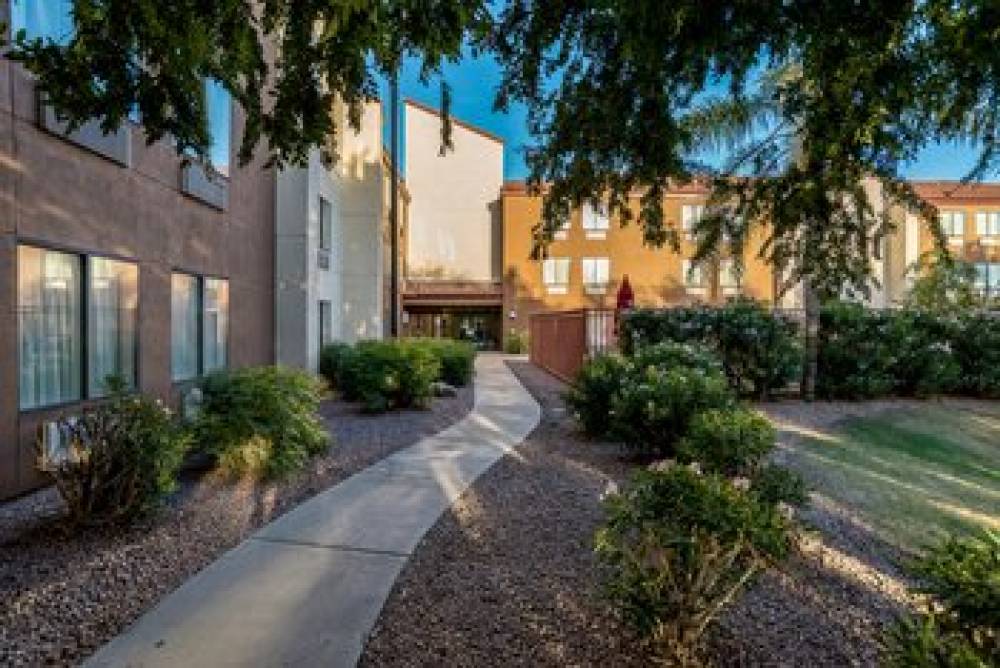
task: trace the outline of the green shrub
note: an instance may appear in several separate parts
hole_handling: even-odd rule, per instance
[[[317,413],[323,390],[320,380],[303,371],[279,367],[256,367],[230,371],[220,371],[207,376],[201,383],[203,402],[194,425],[194,431],[198,444],[206,451],[217,455],[223,469],[236,473],[250,472],[268,477],[280,476],[302,467],[311,456],[325,452],[329,445],[329,435]]]
[[[631,375],[611,400],[612,421],[611,434],[637,455],[669,456],[673,454],[678,440],[685,434],[691,421],[697,414],[712,409],[730,407],[735,400],[723,374],[690,367],[673,367],[668,369],[650,366]]]
[[[752,474],[750,492],[764,503],[775,505],[783,503],[795,506],[802,506],[808,501],[808,492],[805,482],[800,475],[784,467],[773,464],[766,464]]]
[[[926,613],[915,619],[902,621],[887,637],[888,666],[1000,666],[1000,532],[984,530],[980,535],[963,538],[951,537],[931,549],[915,563],[913,570],[920,584],[918,592],[931,596]]]
[[[888,668],[988,668],[989,664],[981,657],[974,647],[962,637],[942,630],[935,616],[930,614],[914,619],[902,620],[889,631],[885,644],[885,658],[884,665]]]
[[[611,411],[612,401],[632,373],[629,361],[618,355],[604,355],[594,358],[583,365],[565,396],[565,401],[587,434],[594,437],[599,437],[607,434],[611,426],[613,417]]]
[[[755,472],[763,459],[775,446],[775,431],[768,420],[751,410],[742,408],[725,408],[705,411],[693,417],[685,434],[678,444],[678,458],[683,461],[700,463],[705,470],[729,476],[748,476]]]
[[[508,334],[504,342],[504,352],[508,354],[523,354],[528,352],[528,347],[527,336],[525,333],[512,329]]]
[[[175,486],[175,477],[190,443],[189,435],[161,403],[142,396],[125,394],[120,382],[112,384],[112,393],[109,399],[74,418],[64,417],[57,421],[58,429],[69,450],[64,454],[49,452],[43,443],[39,443],[38,468],[51,477],[67,506],[72,521],[85,524],[110,522],[129,518],[154,508]]]
[[[816,393],[824,398],[857,399],[874,398],[893,393],[896,382],[893,374],[894,356],[898,350],[893,344],[894,330],[890,316],[886,312],[870,310],[857,303],[836,301],[823,305],[820,316],[818,367]]]
[[[320,373],[327,381],[331,388],[338,390],[348,401],[356,398],[348,396],[354,389],[354,384],[350,376],[350,372],[354,367],[354,361],[355,349],[348,343],[336,342],[327,345],[322,348],[320,356]]]
[[[357,398],[366,412],[381,412],[394,409],[424,406],[431,397],[433,383],[440,377],[440,360],[429,347],[420,343],[406,340],[387,341],[364,341],[357,344],[348,375],[352,384],[350,395]]]
[[[921,583],[921,591],[932,596],[941,607],[939,618],[944,629],[956,632],[995,661],[1000,662],[1000,531],[983,531],[980,535],[966,538],[950,538],[929,551],[916,565],[914,570]]]
[[[765,306],[751,299],[739,298],[719,307],[704,306],[675,308],[656,311],[640,310],[629,313],[623,318],[621,340],[622,350],[631,355],[640,355],[646,348],[662,342],[693,343],[706,346],[717,354],[727,378],[740,395],[765,398],[785,386],[798,376],[802,355],[794,323],[769,311]]]
[[[453,386],[459,387],[467,385],[472,380],[476,351],[473,343],[449,339],[440,339],[420,338],[406,340],[403,345],[410,345],[427,348],[438,360],[440,368],[438,380]]]
[[[671,368],[680,367],[696,368],[708,373],[717,373],[722,371],[722,366],[718,358],[704,346],[693,344],[665,341],[640,348],[633,356],[632,360],[636,368],[641,370],[653,366],[666,370]]]
[[[959,317],[953,330],[952,349],[961,371],[960,389],[963,393],[990,398],[1000,398],[1000,316],[986,313],[969,313]]]
[[[669,664],[687,665],[695,661],[697,648],[705,628],[756,573],[771,561],[785,557],[789,549],[788,527],[776,509],[735,488],[727,479],[716,475],[701,476],[684,467],[675,466],[666,471],[641,471],[623,493],[609,497],[606,503],[608,521],[596,534],[596,550],[605,573],[606,592],[628,622],[649,641],[658,655]]]
[[[923,311],[901,310],[891,313],[892,331],[890,342],[896,353],[892,358],[891,373],[895,380],[895,392],[902,395],[922,397],[954,392],[959,389],[962,370],[952,350],[951,344],[957,326],[954,320]]]
[[[744,396],[752,396],[765,399],[799,377],[803,352],[798,340],[796,326],[793,322],[773,313],[760,303],[746,297],[732,300],[718,311],[715,323],[715,344],[723,363],[726,374],[737,391]]]

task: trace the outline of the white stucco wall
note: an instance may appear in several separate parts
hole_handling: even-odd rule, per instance
[[[338,138],[338,161],[332,166],[325,165],[318,150],[311,152],[308,167],[283,169],[277,179],[276,297],[277,301],[277,356],[280,363],[317,371],[320,345],[319,302],[329,301],[332,308],[332,339],[350,342],[363,338],[379,338],[382,330],[382,247],[380,242],[382,210],[381,114],[379,104],[366,106],[361,132],[346,129]],[[320,196],[330,202],[332,214],[331,245],[329,269],[319,267]],[[347,128],[344,109],[337,108],[334,112],[339,128]]]
[[[439,115],[408,102],[405,106],[406,174],[407,186],[411,197],[407,246],[407,273],[409,278],[437,278],[471,280],[499,280],[501,272],[502,237],[498,200],[503,181],[503,143],[457,123],[452,124],[453,150],[441,155],[441,120]]]

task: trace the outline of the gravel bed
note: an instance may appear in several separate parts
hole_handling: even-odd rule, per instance
[[[436,399],[429,410],[396,412],[377,416],[360,415],[353,405],[326,401],[320,411],[335,439],[331,454],[315,459],[308,470],[279,483],[231,482],[209,475],[183,480],[180,490],[161,512],[131,527],[95,529],[70,534],[60,523],[61,502],[53,490],[45,490],[0,506],[0,666],[74,665],[120,632],[169,592],[262,525],[306,499],[388,455],[442,429],[464,417],[473,408],[472,386],[461,389],[456,397]]]
[[[610,481],[623,482],[632,468],[613,445],[586,441],[577,433],[561,401],[562,383],[525,363],[510,362],[512,370],[543,407],[543,421],[516,453],[501,460],[473,485],[425,537],[398,580],[365,649],[361,666],[620,666],[649,665],[636,640],[601,599],[592,546],[592,534],[602,520],[600,497]],[[809,509],[801,514],[804,530],[797,553],[779,569],[763,574],[712,628],[706,640],[708,661],[719,666],[877,666],[882,629],[913,603],[898,565],[902,555],[875,535],[856,514],[815,492]],[[808,404],[784,402],[763,407],[772,418],[793,431],[780,430],[780,453],[794,447],[794,430],[830,427],[847,415],[872,413],[899,407],[899,401],[864,404]]]
[[[367,644],[360,665],[366,667],[409,666],[634,666],[648,663],[635,649],[636,643],[599,596],[599,584],[592,547],[593,534],[603,517],[599,499],[611,481],[621,481],[630,471],[616,446],[591,442],[581,443],[559,397],[566,386],[526,362],[510,362],[510,367],[543,407],[542,422],[514,455],[508,455],[486,472],[429,531],[398,579]]]

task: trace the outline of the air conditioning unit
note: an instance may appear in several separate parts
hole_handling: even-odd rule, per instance
[[[40,459],[50,464],[58,465],[67,462],[70,458],[69,438],[67,432],[57,420],[43,422],[39,427],[38,447]],[[77,418],[69,417],[64,420],[72,426]]]
[[[184,393],[181,398],[181,416],[186,421],[192,421],[198,418],[203,404],[204,398],[201,388],[195,387]]]
[[[330,251],[325,249],[319,249],[317,255],[317,264],[320,269],[325,270],[329,270],[330,266]]]

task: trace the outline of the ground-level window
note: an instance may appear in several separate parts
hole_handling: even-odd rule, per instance
[[[18,290],[17,299],[19,350],[19,404],[21,409],[30,409],[82,399],[82,362],[81,261],[78,255],[22,245],[18,249]]]
[[[610,279],[610,262],[609,258],[603,257],[582,258],[583,281],[585,290],[588,294],[602,294],[606,293]]]
[[[570,264],[570,258],[546,258],[543,262],[542,270],[543,278],[543,283],[546,289],[549,294],[566,294],[568,291]]]
[[[66,252],[21,244],[18,248],[18,288],[17,297],[19,360],[19,407],[24,410],[56,405],[86,398],[97,398],[107,395],[109,378],[117,377],[128,387],[135,387],[137,375],[137,348],[138,266],[132,262]]]
[[[976,275],[975,286],[978,291],[989,296],[996,297],[1000,297],[1000,263],[995,262],[991,263],[975,263]]]
[[[332,342],[332,309],[331,302],[327,300],[319,300],[319,344],[321,349]]]
[[[136,383],[137,351],[138,267],[133,263],[99,257],[90,257],[88,268],[87,319],[88,365],[88,382],[91,396],[103,396],[107,394],[107,383],[110,377],[119,378],[128,388],[134,388]]]
[[[209,372],[226,367],[227,363],[228,322],[229,302],[229,285],[227,280],[206,277],[203,281],[203,344],[204,348],[203,363],[203,372]]]
[[[229,287],[227,279],[205,278],[184,273],[173,273],[172,278],[171,320],[172,376],[174,381],[190,380],[202,374],[223,368],[227,365],[228,319],[229,309]]]

